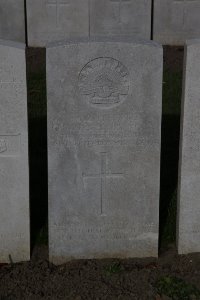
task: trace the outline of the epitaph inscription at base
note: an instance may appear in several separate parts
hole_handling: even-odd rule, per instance
[[[138,43],[131,41],[113,41],[109,42],[75,42],[57,45],[47,48],[48,127],[49,197],[49,230],[50,260],[57,264],[62,263],[69,259],[78,258],[130,257],[138,257],[157,256],[158,247],[159,178],[161,111],[162,60],[162,48],[154,43]]]
[[[12,42],[7,42],[0,40],[0,100],[0,190],[0,263],[7,263],[24,261],[30,258],[29,206],[29,183],[28,160],[28,140],[27,117],[27,103],[26,80],[25,49],[25,45]]]

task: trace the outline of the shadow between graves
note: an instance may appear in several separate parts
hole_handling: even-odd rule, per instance
[[[30,204],[31,236],[31,248],[32,250],[34,245],[39,243],[46,244],[47,242],[47,228],[48,206],[48,195],[47,172],[47,110],[46,87],[46,56],[45,49],[33,48],[27,48],[27,73],[28,95],[29,136],[29,155],[30,177]]]
[[[177,204],[177,184],[178,172],[179,150],[180,119],[180,117],[178,116],[163,115],[162,124],[162,131],[161,154],[161,166],[160,189],[160,225],[159,229],[160,243],[160,249],[164,249],[168,244],[175,243],[176,237],[176,226]]]
[[[160,250],[166,249],[169,244],[175,243],[176,239],[176,226],[177,204],[177,193],[178,173],[179,151],[180,127],[180,114],[181,108],[182,86],[183,62],[183,57],[184,51],[183,47],[176,47],[164,46],[164,65],[163,88],[163,95],[162,128],[161,151],[161,166],[160,189],[160,211],[159,244]]]

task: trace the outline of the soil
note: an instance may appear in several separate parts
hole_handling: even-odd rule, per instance
[[[178,256],[174,247],[171,247],[161,255],[158,260],[152,259],[136,259],[118,260],[114,259],[100,260],[82,260],[73,261],[61,266],[55,266],[49,263],[47,259],[47,247],[42,246],[35,249],[30,262],[11,265],[2,266],[0,270],[0,300],[21,300],[25,299],[32,300],[49,299],[53,300],[60,299],[84,300],[89,299],[101,300],[108,299],[119,299],[124,300],[128,299],[143,300],[173,299],[163,295],[162,297],[159,296],[155,287],[157,280],[164,276],[174,276],[200,287],[200,254],[196,254],[184,256]],[[190,298],[194,300],[199,298]]]
[[[37,193],[38,179],[37,164],[35,164],[35,160],[39,162],[39,158],[43,152],[42,160],[46,159],[45,141],[36,151],[30,151],[32,164],[31,165],[31,203],[32,215],[31,219],[32,231],[32,242],[33,248],[31,261],[23,263],[6,265],[0,265],[0,300],[41,300],[39,299],[50,300],[62,299],[69,300],[105,300],[109,299],[134,300],[166,300],[172,299],[183,300],[187,299],[200,300],[200,297],[191,294],[187,297],[173,297],[159,291],[156,286],[157,281],[163,278],[174,277],[183,279],[186,284],[192,284],[200,289],[200,254],[195,254],[183,256],[177,255],[175,245],[173,244],[160,247],[160,252],[159,259],[129,259],[121,260],[113,259],[72,261],[60,266],[55,266],[48,262],[48,249],[46,245],[38,245],[34,226],[40,218],[41,229],[45,223],[47,212],[47,196],[43,197],[46,193],[46,178],[40,182],[41,188]],[[183,47],[164,47],[164,63],[165,69],[174,72],[182,70],[183,58]],[[37,73],[39,69],[44,73],[45,63],[45,51],[41,49],[28,49],[27,53],[28,63],[28,73]],[[46,121],[45,117],[43,121],[38,123],[39,130],[41,138],[41,127]],[[37,133],[31,137],[31,144],[37,144],[34,139],[37,139]],[[46,125],[44,125],[43,135],[46,136]],[[30,123],[30,128],[34,127],[36,123]],[[34,205],[34,201],[39,208],[35,210]],[[42,211],[41,207],[41,203],[44,208]],[[44,192],[40,193],[43,188]]]

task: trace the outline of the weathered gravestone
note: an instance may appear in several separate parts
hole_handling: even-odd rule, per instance
[[[88,0],[27,0],[27,12],[28,34],[28,42],[29,46],[45,46],[49,42],[66,39],[67,38],[77,36],[88,36],[89,32],[89,7]]]
[[[29,238],[29,184],[28,159],[28,144],[27,121],[27,103],[26,80],[25,46],[22,44],[7,42],[0,40],[0,130],[0,263],[5,262],[15,262],[29,260],[30,245]]]
[[[160,155],[161,103],[162,69],[162,48],[156,44],[113,40],[109,42],[78,42],[55,45],[47,49],[48,121],[49,179],[49,228],[50,260],[56,263],[61,263],[68,259],[77,258],[130,257],[157,257],[158,243],[159,187]]]
[[[29,46],[45,46],[47,42],[57,41],[72,37],[107,36],[128,36],[147,39],[150,39],[151,31],[151,0],[33,0],[27,0],[28,42]]]
[[[196,38],[200,36],[200,0],[154,0],[154,28],[153,39],[163,44],[176,45],[183,45],[186,40],[189,39]]]
[[[179,171],[178,222],[177,235],[178,251],[180,254],[184,254],[192,252],[200,252],[200,203],[199,199],[200,191],[200,117],[200,63],[199,65],[200,57],[200,40],[192,40],[187,42],[185,49],[185,74],[183,92],[182,115],[180,153]]]
[[[0,0],[0,39],[10,40],[20,42],[25,42],[25,19],[24,4],[24,0]]]
[[[90,5],[91,5],[90,12],[90,32],[91,36],[107,36],[122,35],[140,38],[146,39],[150,39],[151,35],[151,0],[91,0]]]

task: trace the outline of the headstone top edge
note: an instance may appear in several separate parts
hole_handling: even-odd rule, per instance
[[[200,45],[200,39],[188,39],[190,40],[186,40],[185,45],[185,46],[189,47],[187,46],[191,46]]]
[[[159,48],[163,49],[162,45],[156,42],[151,40],[135,39],[128,37],[122,37],[118,36],[120,37],[105,37],[85,38],[78,38],[65,40],[47,43],[46,46],[47,49],[60,47],[67,46],[74,44],[79,44],[84,43],[82,44],[97,43],[118,43],[131,44],[137,46],[143,46],[141,45],[152,47]]]
[[[0,46],[10,47],[12,48],[16,48],[24,50],[26,49],[26,45],[23,43],[13,41],[0,39]]]

